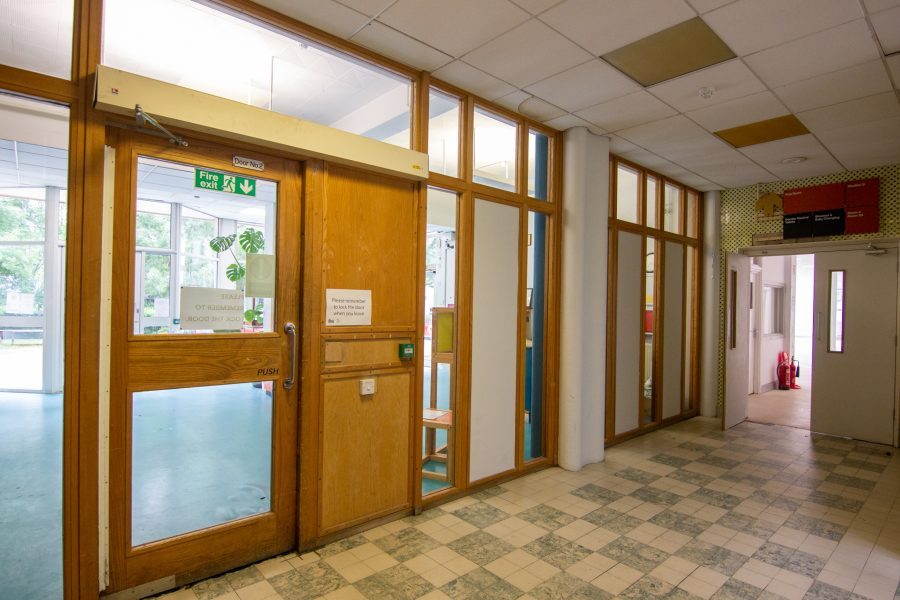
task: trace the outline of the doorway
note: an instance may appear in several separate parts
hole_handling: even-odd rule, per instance
[[[150,137],[120,134],[116,143],[114,216],[110,412],[110,567],[108,591],[112,592],[162,580],[161,587],[170,587],[283,552],[297,545],[297,477],[298,335],[300,284],[300,250],[301,180],[296,162],[194,142],[184,149]],[[253,157],[262,172],[235,166],[236,155]]]

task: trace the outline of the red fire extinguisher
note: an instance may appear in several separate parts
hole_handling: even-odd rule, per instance
[[[790,376],[791,378],[791,363],[787,352],[781,351],[778,356],[777,377],[779,390],[787,390],[791,389]]]
[[[801,389],[801,386],[796,383],[796,380],[799,375],[799,361],[792,356],[791,358],[790,371],[790,389]]]

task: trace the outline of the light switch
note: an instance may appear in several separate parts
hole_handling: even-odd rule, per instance
[[[360,379],[360,395],[366,396],[370,395],[374,395],[376,392],[376,381],[373,377],[372,379]]]

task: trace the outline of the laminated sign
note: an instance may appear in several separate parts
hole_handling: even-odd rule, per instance
[[[326,326],[338,326],[371,325],[371,290],[326,289]]]
[[[179,325],[181,330],[240,330],[244,322],[244,294],[238,290],[230,289],[195,287],[181,287],[180,321]]]

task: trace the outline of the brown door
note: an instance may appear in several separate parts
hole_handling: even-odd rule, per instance
[[[112,297],[110,418],[110,565],[108,592],[152,582],[166,588],[295,548],[297,540],[297,422],[299,357],[300,239],[302,182],[298,163],[242,150],[191,142],[188,148],[177,147],[161,139],[119,134],[116,149]]]

